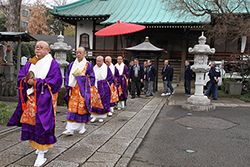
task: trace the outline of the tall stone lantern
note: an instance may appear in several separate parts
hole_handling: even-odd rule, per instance
[[[182,107],[183,108],[194,111],[210,111],[215,110],[215,105],[211,104],[210,99],[206,96],[205,96],[203,91],[204,89],[204,73],[208,72],[210,68],[208,64],[208,55],[211,55],[215,53],[215,49],[213,48],[211,49],[209,45],[205,44],[206,42],[206,36],[205,38],[203,31],[202,34],[198,39],[198,43],[200,44],[196,44],[192,49],[191,46],[188,50],[190,54],[194,54],[194,65],[190,68],[196,73],[195,88],[195,94],[188,98],[186,103],[183,104]]]
[[[60,36],[59,34],[57,41],[58,39],[58,42],[54,42],[56,43],[50,45],[50,49],[55,51],[55,53],[54,57],[56,61],[57,61],[60,66],[60,68],[63,78],[63,82],[62,87],[64,87],[64,77],[65,79],[64,71],[65,67],[67,67],[69,63],[69,62],[66,61],[67,57],[66,52],[67,51],[71,50],[73,48],[70,46],[66,44],[68,43],[64,43],[64,37],[60,32]]]

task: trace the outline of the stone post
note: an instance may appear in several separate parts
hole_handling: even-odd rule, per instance
[[[2,72],[2,65],[6,56],[6,50],[7,50],[5,46],[1,44],[0,45],[0,64],[1,74]]]
[[[61,35],[61,32],[60,35],[58,37],[58,42],[55,42],[54,45],[50,45],[50,49],[55,51],[55,53],[54,57],[56,61],[57,61],[60,66],[60,68],[63,78],[63,82],[62,87],[64,87],[64,71],[65,67],[67,67],[69,63],[65,60],[67,59],[66,51],[68,51],[72,49],[72,47],[67,45],[67,43],[64,43],[64,36]]]
[[[211,49],[209,45],[205,44],[206,42],[206,38],[203,34],[203,31],[201,37],[200,35],[198,42],[200,43],[191,48],[191,46],[188,50],[190,54],[194,54],[194,65],[190,68],[196,73],[195,88],[195,94],[188,98],[186,103],[183,104],[182,107],[183,108],[194,111],[208,111],[215,110],[215,105],[210,104],[210,98],[209,100],[207,96],[205,96],[203,91],[204,89],[204,73],[208,72],[210,68],[208,65],[208,55],[211,55],[215,53],[215,49],[213,48]]]

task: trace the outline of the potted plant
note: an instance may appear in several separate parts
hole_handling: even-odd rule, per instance
[[[237,54],[230,56],[230,61],[227,61],[224,66],[225,71],[231,74],[229,79],[225,79],[224,84],[225,82],[225,92],[229,93],[231,95],[241,95],[242,90],[243,86],[243,83],[245,83],[245,79],[250,75],[250,57],[247,55]],[[237,80],[231,77],[236,74],[234,73],[238,73],[240,77],[241,75],[241,80]]]

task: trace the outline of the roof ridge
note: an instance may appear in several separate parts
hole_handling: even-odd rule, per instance
[[[53,6],[53,10],[52,13],[56,13],[57,12],[66,10],[77,7],[81,5],[83,5],[87,3],[94,1],[92,0],[78,0],[78,1],[70,3],[65,5],[57,6]]]

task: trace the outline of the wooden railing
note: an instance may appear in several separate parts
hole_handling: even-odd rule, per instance
[[[112,58],[112,59],[116,59],[118,56],[122,56],[128,59],[129,61],[130,57],[130,53],[125,51],[86,51],[87,53],[86,58],[93,59],[94,59],[98,56],[100,55],[104,57],[109,56],[113,57]]]

